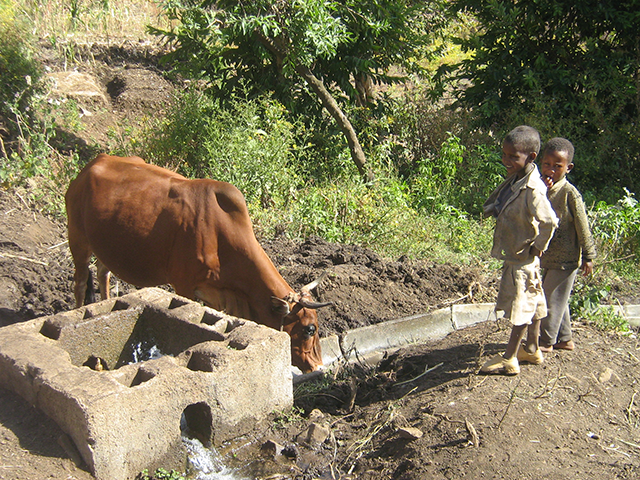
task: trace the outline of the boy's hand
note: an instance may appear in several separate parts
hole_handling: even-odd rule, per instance
[[[593,273],[593,261],[586,261],[582,263],[581,268],[583,276],[587,276]]]

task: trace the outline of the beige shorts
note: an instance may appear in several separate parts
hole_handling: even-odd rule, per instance
[[[528,325],[535,319],[543,319],[547,314],[547,307],[543,289],[540,268],[540,257],[534,257],[525,263],[504,262],[501,282],[495,309],[499,311],[504,311],[504,317],[509,319],[514,326]]]

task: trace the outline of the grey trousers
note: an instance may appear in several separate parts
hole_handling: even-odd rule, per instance
[[[577,273],[579,269],[571,270],[566,270],[546,269],[543,274],[543,289],[546,297],[548,313],[546,317],[542,319],[540,333],[540,345],[547,347],[552,346],[560,342],[566,342],[572,339],[570,311],[568,303]]]

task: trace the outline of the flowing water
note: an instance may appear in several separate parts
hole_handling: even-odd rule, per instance
[[[243,476],[235,470],[224,465],[221,455],[212,447],[208,448],[203,445],[199,440],[183,436],[183,442],[187,449],[190,468],[189,470],[195,473],[194,478],[198,480],[250,480]]]

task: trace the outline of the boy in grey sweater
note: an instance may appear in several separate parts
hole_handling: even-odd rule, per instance
[[[558,227],[541,262],[543,270],[543,287],[547,303],[548,315],[541,320],[540,349],[544,352],[550,352],[554,349],[573,350],[575,346],[572,339],[571,324],[568,300],[579,268],[585,277],[593,272],[593,261],[596,257],[596,249],[589,227],[585,206],[579,191],[565,177],[573,169],[574,146],[567,139],[555,137],[548,141],[542,150],[541,161],[542,178],[548,188],[547,195],[559,220]]]

